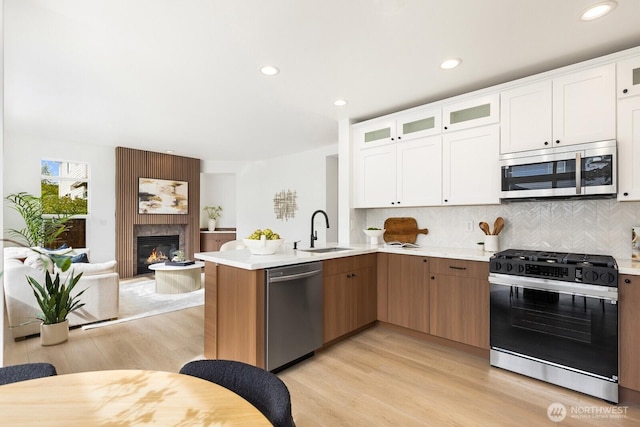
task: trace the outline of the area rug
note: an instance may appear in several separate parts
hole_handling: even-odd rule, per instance
[[[155,280],[147,280],[139,282],[120,285],[119,315],[118,319],[85,325],[82,328],[86,330],[115,324],[193,307],[204,304],[204,288],[192,292],[176,294],[159,294],[155,292]]]

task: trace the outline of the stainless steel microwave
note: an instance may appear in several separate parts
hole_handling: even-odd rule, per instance
[[[610,140],[569,146],[560,146],[547,149],[501,155],[500,159],[501,175],[501,200],[531,199],[553,197],[569,198],[590,196],[609,197],[615,196],[617,191],[617,167],[616,140]]]

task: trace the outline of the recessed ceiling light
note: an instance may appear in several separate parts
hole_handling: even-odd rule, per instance
[[[174,152],[174,150],[171,150],[169,149],[164,151],[168,154],[173,154]]]
[[[265,65],[260,68],[260,72],[263,74],[271,76],[274,75],[278,74],[280,70],[277,67],[269,65]]]
[[[604,1],[593,5],[584,10],[580,14],[580,19],[584,21],[589,21],[597,19],[607,14],[617,7],[617,2],[613,0],[608,1]]]
[[[341,107],[347,105],[348,101],[347,101],[343,99],[338,99],[333,102],[334,106]]]
[[[456,67],[460,65],[462,61],[460,58],[451,58],[444,60],[439,66],[443,69],[451,69]]]

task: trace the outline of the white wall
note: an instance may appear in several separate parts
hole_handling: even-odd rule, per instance
[[[19,135],[6,131],[4,136],[3,187],[3,196],[23,191],[36,195],[40,195],[40,161],[44,159],[86,162],[89,166],[89,213],[86,223],[86,232],[87,246],[91,249],[90,261],[99,262],[115,259],[115,148],[64,141],[37,138],[26,135]],[[4,209],[5,221],[3,229],[13,228],[20,229],[24,227],[23,219],[14,211],[5,205]]]
[[[237,226],[238,238],[246,237],[256,229],[270,228],[281,235],[285,240],[286,244],[291,245],[293,241],[301,241],[298,247],[308,247],[310,242],[311,226],[311,214],[318,209],[327,210],[326,188],[327,180],[327,157],[337,155],[338,145],[334,145],[306,152],[247,164],[238,171],[236,176],[237,192],[236,196],[237,204]],[[273,206],[273,197],[282,190],[297,191],[297,210],[294,217],[287,221],[277,219]],[[326,230],[323,217],[319,214],[316,218],[316,228],[318,232],[318,244],[326,243]],[[329,216],[330,227],[338,229],[338,218]]]
[[[201,173],[201,195],[200,199],[201,207],[208,206],[221,206],[223,210],[221,216],[217,221],[216,228],[232,228],[236,227],[236,178],[235,173]],[[207,228],[208,216],[205,211],[201,208],[200,212],[200,228]]]

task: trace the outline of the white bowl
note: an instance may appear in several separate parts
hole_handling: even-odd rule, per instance
[[[284,241],[284,239],[270,240],[258,240],[248,239],[244,238],[243,241],[244,245],[249,249],[252,254],[259,255],[268,255],[276,253],[277,251]]]
[[[379,243],[379,237],[383,235],[385,231],[385,229],[376,230],[372,230],[364,229],[364,233],[370,238],[370,243],[373,245],[378,245]]]

